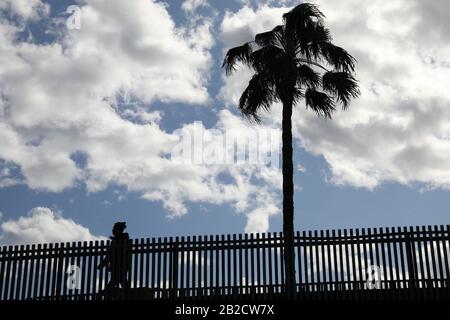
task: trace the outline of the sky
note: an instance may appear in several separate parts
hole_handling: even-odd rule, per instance
[[[275,104],[259,125],[251,124],[239,114],[237,103],[251,76],[251,71],[243,67],[227,78],[221,65],[227,49],[252,40],[257,33],[267,31],[282,23],[282,14],[301,2],[297,1],[193,0],[83,0],[0,0],[0,244],[15,244],[106,239],[115,221],[126,221],[132,238],[255,232],[280,232],[282,224],[281,172],[276,157],[265,163],[199,161],[184,162],[174,155],[184,141],[201,131],[205,146],[234,157],[234,149],[223,148],[223,138],[232,131],[263,153],[276,152],[277,144],[261,144],[263,133],[279,132],[281,124],[281,105]],[[445,0],[426,1],[414,0],[316,0],[336,44],[345,48],[357,59],[356,73],[362,94],[345,112],[339,110],[332,120],[318,118],[300,102],[295,107],[293,117],[295,184],[295,229],[299,230],[449,224],[450,186],[450,81],[449,2]]]

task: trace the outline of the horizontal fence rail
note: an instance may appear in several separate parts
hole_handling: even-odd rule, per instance
[[[5,246],[0,247],[0,300],[24,300],[28,299],[57,300],[150,299],[208,299],[216,297],[222,299],[263,299],[284,298],[283,233],[265,233],[260,234],[248,234],[137,239],[120,242],[113,247],[110,241],[103,241]],[[450,298],[450,251],[449,244],[450,226],[379,228],[298,232],[295,235],[296,298],[301,299],[423,298]],[[101,265],[108,256],[110,265]]]

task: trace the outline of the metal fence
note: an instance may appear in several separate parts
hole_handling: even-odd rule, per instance
[[[259,234],[248,234],[136,239],[120,243],[113,248],[109,241],[22,245],[0,247],[0,300],[48,299],[55,300],[160,299],[275,299],[284,297],[283,233],[263,233]],[[450,253],[449,244],[450,226],[418,227],[336,230],[297,232],[295,236],[296,288],[296,299],[423,298],[450,298]],[[125,263],[126,283],[114,285],[111,271],[118,266],[97,268],[106,256],[125,256],[127,259],[115,260],[119,264]]]

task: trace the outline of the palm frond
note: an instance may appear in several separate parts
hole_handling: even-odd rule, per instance
[[[279,25],[270,31],[257,34],[255,37],[255,43],[260,46],[262,47],[269,46],[283,46],[282,40],[283,38],[283,26]]]
[[[300,54],[308,59],[312,58],[317,59],[321,53],[321,48],[320,44],[324,42],[330,42],[331,38],[330,31],[322,23],[311,21],[301,30],[297,30],[296,40],[297,44],[296,43],[297,48],[296,53]]]
[[[248,59],[249,63],[256,71],[261,72],[264,70],[269,71],[269,70],[275,73],[281,71],[282,67],[282,61],[280,60],[285,54],[284,50],[276,46],[268,45],[264,47],[251,53]]]
[[[225,67],[226,73],[227,75],[233,72],[235,69],[237,63],[240,62],[247,64],[249,63],[249,58],[251,54],[253,51],[253,49],[250,43],[245,43],[244,45],[233,48],[229,50],[228,51],[225,57],[223,62],[222,67]]]
[[[307,85],[305,86],[312,87],[316,87],[319,83],[320,79],[319,74],[312,69],[312,68],[305,64],[302,64],[297,67],[297,85],[301,87]]]
[[[355,64],[357,60],[349,54],[346,50],[340,47],[334,45],[330,42],[321,42],[320,45],[320,50],[322,55],[330,65],[332,65],[336,70],[340,70],[346,72],[354,71]]]
[[[347,107],[351,99],[358,97],[360,93],[356,79],[349,73],[345,72],[328,72],[323,75],[322,80],[322,85],[324,89],[329,92],[336,96],[337,100],[343,105],[344,109]]]
[[[320,92],[310,88],[308,88],[305,93],[305,99],[307,108],[311,108],[317,115],[322,116],[326,118],[331,118],[334,111],[336,111],[334,101],[326,93]]]
[[[277,97],[273,89],[271,82],[267,79],[266,75],[257,73],[253,76],[248,85],[241,96],[239,102],[239,108],[242,114],[247,117],[251,121],[260,122],[260,114],[261,110],[269,111],[272,104],[277,101]]]
[[[308,3],[302,3],[283,15],[283,20],[286,25],[286,29],[302,23],[307,20],[314,18],[320,21],[322,20],[324,16],[322,12],[318,8],[316,5]]]

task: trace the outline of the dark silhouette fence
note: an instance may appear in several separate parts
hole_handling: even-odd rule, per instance
[[[0,300],[48,299],[52,300],[145,299],[284,299],[283,233],[262,234],[249,234],[140,239],[125,241],[114,249],[116,256],[128,251],[129,259],[128,284],[121,288],[108,286],[111,276],[106,268],[96,268],[111,249],[109,241],[82,242],[12,246],[0,247]],[[297,232],[295,238],[296,284],[296,299],[437,298],[448,299],[450,295],[450,253],[449,244],[450,226],[415,227]]]

